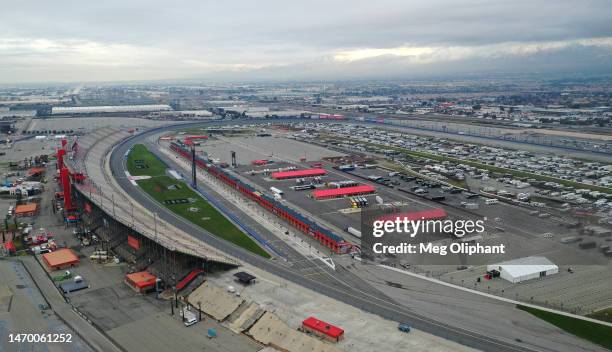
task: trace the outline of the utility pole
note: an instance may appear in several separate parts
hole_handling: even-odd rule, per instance
[[[175,305],[176,308],[178,308],[178,297],[177,295],[176,286],[173,286],[173,290]]]
[[[114,194],[115,193],[111,194],[112,204],[113,217],[116,219],[115,209]]]
[[[185,323],[185,314],[186,310],[184,305],[185,304],[181,303],[181,312],[182,322]]]

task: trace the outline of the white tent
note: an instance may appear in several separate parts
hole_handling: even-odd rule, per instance
[[[495,270],[499,271],[502,278],[513,283],[517,283],[528,280],[546,276],[558,273],[559,267],[545,257],[535,256],[530,257],[525,257],[487,266],[487,271]]]

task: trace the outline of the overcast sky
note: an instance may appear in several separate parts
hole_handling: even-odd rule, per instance
[[[4,3],[0,12],[0,83],[59,81],[99,81],[165,79],[264,79],[279,80],[421,77],[458,73],[576,71],[612,72],[612,1],[564,1],[422,0],[333,1],[307,0],[282,1],[226,0],[222,1],[192,0],[163,1],[155,0],[54,1],[20,0]]]

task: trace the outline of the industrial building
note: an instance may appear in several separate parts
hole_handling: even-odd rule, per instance
[[[15,213],[16,217],[31,217],[36,215],[38,211],[38,204],[36,203],[25,203],[27,204],[17,205],[15,209]]]
[[[359,186],[339,188],[328,189],[316,190],[311,193],[314,199],[318,200],[351,196],[370,194],[376,191],[375,187],[368,185],[359,185]]]
[[[1,122],[0,120],[0,133],[11,133],[15,132],[15,121],[2,120]]]
[[[314,168],[312,169],[297,170],[291,171],[287,171],[273,172],[271,176],[273,179],[278,180],[297,178],[322,176],[327,174],[327,170],[320,168]]]
[[[148,112],[171,111],[172,109],[169,105],[161,104],[153,104],[149,105],[136,105],[114,106],[86,106],[64,107],[53,107],[51,114],[54,115],[70,115],[81,114],[104,113],[120,113],[143,112]]]
[[[57,270],[72,267],[79,263],[80,261],[79,257],[69,248],[64,248],[52,252],[46,253],[42,255],[43,260],[50,269]]]
[[[537,256],[530,256],[487,266],[487,271],[497,270],[500,274],[500,277],[512,283],[517,283],[558,273],[559,267],[545,257]]]

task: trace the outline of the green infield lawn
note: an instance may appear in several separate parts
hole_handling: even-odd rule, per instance
[[[525,311],[558,327],[567,332],[602,346],[608,349],[612,349],[612,327],[561,315],[521,305],[517,305],[518,309]]]
[[[263,257],[270,258],[269,254],[257,244],[254,240],[244,233],[214,208],[207,201],[194,191],[184,182],[165,175],[167,166],[154,155],[148,151],[144,145],[136,145],[129,154],[127,162],[129,172],[133,175],[149,175],[153,178],[137,181],[138,185],[147,193],[156,200],[176,214],[188,220],[215,235]],[[139,168],[135,166],[144,164],[148,164],[148,168]]]
[[[154,176],[165,175],[166,165],[160,160],[143,145],[142,144],[138,144],[133,147],[128,155],[127,162],[127,168],[129,173],[134,176],[144,176],[142,175]]]

